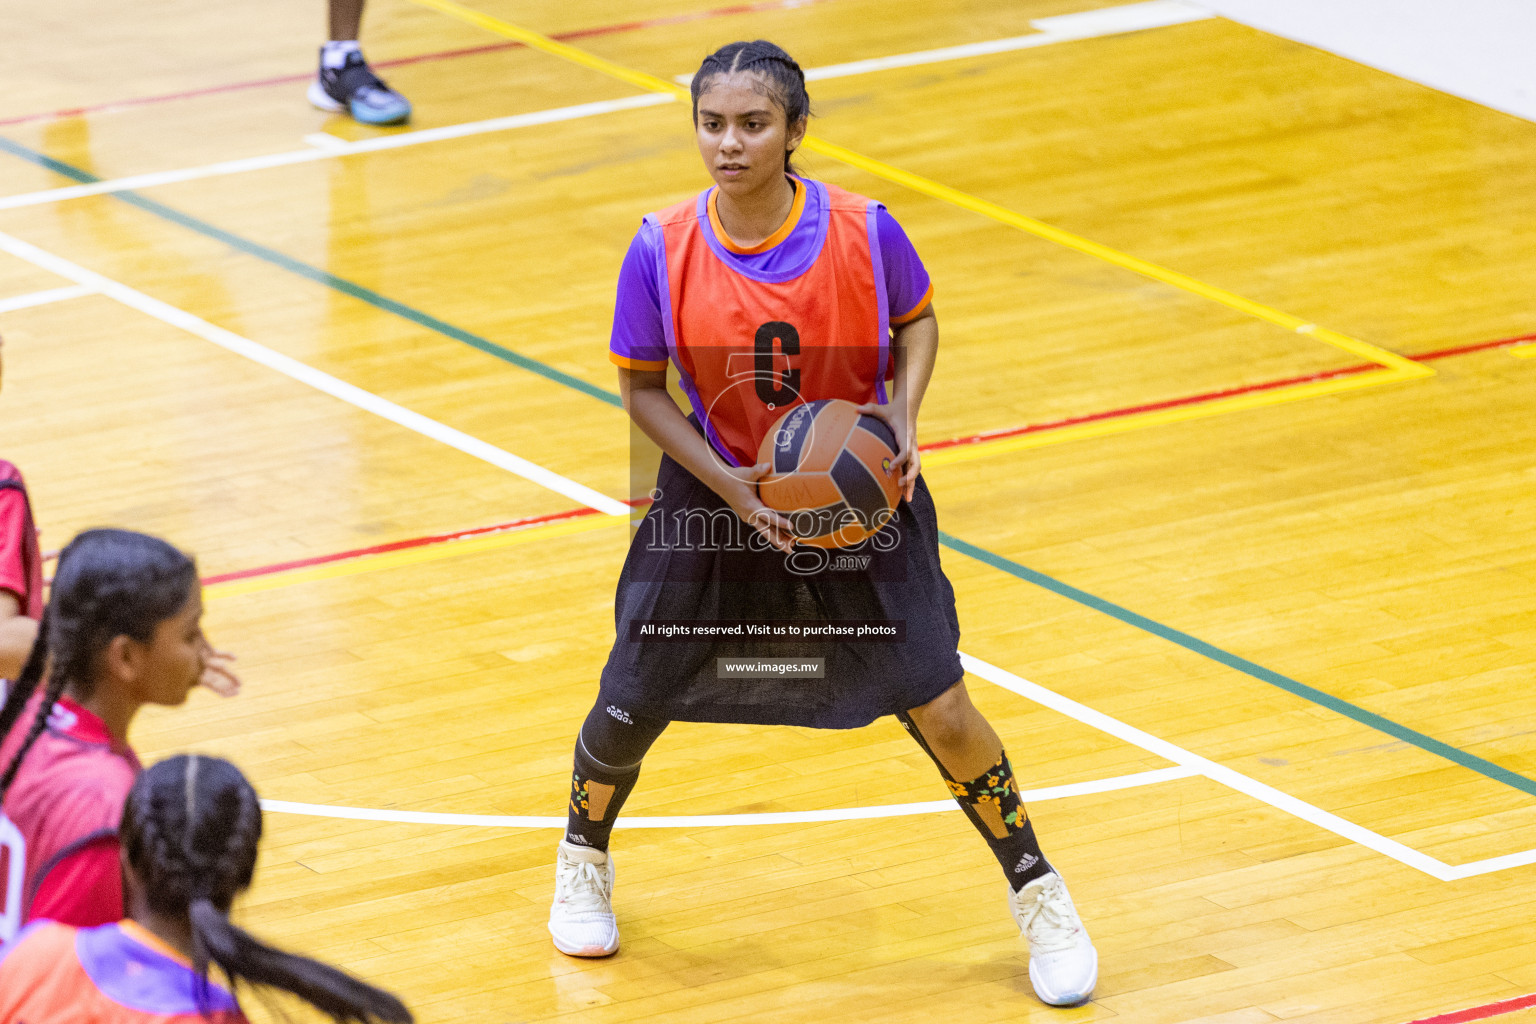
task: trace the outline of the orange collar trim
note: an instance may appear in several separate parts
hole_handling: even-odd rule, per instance
[[[760,243],[751,247],[743,247],[734,242],[722,226],[717,210],[718,188],[711,190],[707,206],[711,225],[717,239],[727,251],[740,255],[755,255],[768,251],[785,240],[799,222],[805,206],[807,187],[796,178],[790,178],[795,194],[791,209],[783,223],[778,229]]]
[[[190,959],[136,922],[131,919],[124,919],[118,923],[118,928],[135,941],[189,969],[193,967]]]

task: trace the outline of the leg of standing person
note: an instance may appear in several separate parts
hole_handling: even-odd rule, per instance
[[[581,727],[576,741],[566,836],[558,846],[556,871],[556,890],[548,926],[556,948],[568,955],[590,957],[610,955],[618,950],[619,935],[611,901],[614,878],[613,860],[608,851],[609,838],[622,806],[638,780],[642,758],[669,723],[630,713],[598,699]]]
[[[329,0],[329,39],[321,49],[318,76],[308,89],[308,100],[317,108],[332,112],[346,112],[359,122],[372,125],[402,124],[411,115],[411,105],[403,96],[388,87],[369,67],[360,49],[358,39],[365,0]]]
[[[1065,883],[1044,856],[1018,792],[1011,765],[995,730],[971,701],[962,680],[935,699],[896,717],[935,762],[958,803],[991,848],[1008,879],[1010,908],[1030,947],[1030,978],[1038,996],[1051,1005],[1072,1005],[1088,998],[1097,980],[1097,955],[1068,894]]]

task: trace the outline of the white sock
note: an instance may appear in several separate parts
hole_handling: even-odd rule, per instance
[[[348,55],[355,52],[360,54],[360,46],[356,40],[348,40],[340,41],[332,40],[325,43],[321,52],[321,67],[329,69],[339,69],[345,66]]]

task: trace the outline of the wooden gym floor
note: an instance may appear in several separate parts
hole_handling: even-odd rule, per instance
[[[927,4],[850,0],[525,2],[372,0],[365,48],[418,109],[408,129],[375,131],[309,109],[302,95],[323,20],[319,0],[242,5],[165,0],[146,10],[62,0],[8,19],[12,61],[0,94],[0,328],[7,342],[0,451],[29,475],[48,548],[88,525],[117,524],[161,533],[200,556],[215,641],[239,653],[247,692],[144,717],[134,739],[147,759],[190,748],[231,756],[273,804],[258,882],[241,910],[249,926],[399,990],[425,1021],[1074,1021],[1393,1024],[1536,991],[1536,462],[1536,314],[1536,126],[1172,3],[1121,9],[1100,0]],[[1048,852],[1069,881],[1102,956],[1097,998],[1072,1011],[1036,1003],[994,866],[921,754],[892,722],[849,733],[679,724],[657,744],[616,841],[624,950],[609,962],[564,959],[543,930],[572,741],[612,636],[612,589],[625,548],[630,438],[605,350],[616,265],[640,217],[707,184],[669,83],[722,41],[771,37],[815,69],[812,174],[882,199],[905,225],[934,275],[944,344],[921,426],[976,698],[1006,738]],[[837,64],[942,49],[872,67]]]

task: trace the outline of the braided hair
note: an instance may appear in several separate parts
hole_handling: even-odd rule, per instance
[[[0,777],[0,805],[15,779],[24,758],[43,731],[56,703],[66,690],[84,700],[96,689],[98,660],[115,637],[125,635],[144,644],[152,641],[157,625],[182,610],[199,582],[194,561],[166,542],[144,534],[114,529],[98,529],[81,532],[61,553],[49,601],[27,662],[0,707],[0,740],[9,735],[46,674],[47,682],[40,705],[25,737]]]
[[[127,798],[119,834],[125,861],[139,896],[150,910],[167,918],[190,921],[199,1008],[207,1015],[210,965],[217,965],[233,987],[243,983],[289,991],[338,1022],[412,1022],[412,1015],[398,998],[319,961],[275,949],[230,922],[228,915],[234,899],[251,885],[263,821],[257,794],[239,770],[226,760],[198,755],[179,755],[158,763],[139,775]]]
[[[785,113],[787,126],[791,128],[811,115],[810,102],[805,84],[805,76],[798,63],[782,48],[766,40],[732,42],[706,57],[690,82],[694,124],[698,123],[698,104],[701,95],[714,78],[739,72],[750,72],[759,76],[767,94]],[[785,150],[785,173],[798,173],[791,160],[792,150]]]

